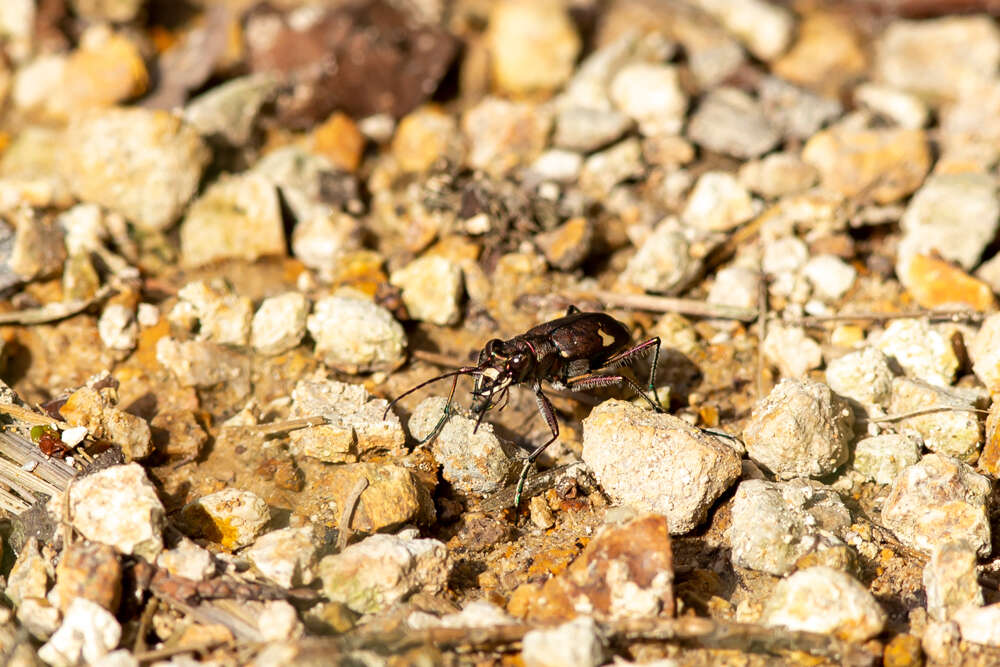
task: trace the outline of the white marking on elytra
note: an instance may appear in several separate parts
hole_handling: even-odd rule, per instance
[[[601,337],[603,346],[605,347],[609,347],[615,342],[615,338],[613,335],[609,334],[602,328],[598,328],[598,332]]]

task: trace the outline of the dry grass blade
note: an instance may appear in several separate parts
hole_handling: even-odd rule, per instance
[[[583,291],[572,290],[563,293],[568,299],[594,299],[602,302],[608,307],[614,307],[655,312],[674,312],[685,315],[717,319],[729,319],[752,323],[757,318],[757,311],[752,309],[709,303],[699,300],[660,296],[645,294],[624,294],[605,290]]]
[[[5,431],[0,431],[0,456],[7,458],[18,466],[23,466],[27,463],[32,462],[36,464],[30,474],[52,485],[61,492],[76,474],[76,470],[60,459],[46,457],[33,442],[18,435]]]

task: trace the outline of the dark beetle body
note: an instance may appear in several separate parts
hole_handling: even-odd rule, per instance
[[[538,325],[524,333],[507,340],[493,339],[488,341],[479,355],[477,364],[435,377],[413,387],[390,403],[386,410],[402,397],[428,384],[447,377],[455,378],[442,418],[424,441],[434,438],[446,422],[459,375],[474,375],[475,381],[471,410],[478,415],[476,429],[487,411],[498,406],[503,409],[511,386],[525,385],[534,392],[539,410],[552,432],[551,438],[534,449],[527,459],[518,483],[514,503],[518,504],[529,467],[544,449],[558,437],[559,429],[553,406],[543,392],[541,382],[546,381],[557,389],[577,391],[624,384],[641,396],[657,411],[661,411],[654,382],[660,345],[659,338],[652,338],[635,345],[630,345],[630,331],[625,325],[605,313],[583,312],[571,306],[565,316]],[[656,398],[655,402],[643,393],[643,389],[628,377],[617,373],[600,373],[625,365],[638,356],[651,351],[653,355],[648,387]]]

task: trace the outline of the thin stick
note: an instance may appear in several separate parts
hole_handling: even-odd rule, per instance
[[[133,647],[133,653],[137,656],[149,649],[145,640],[145,635],[152,622],[153,617],[159,606],[159,597],[151,596],[141,614]]]
[[[46,304],[37,308],[33,308],[5,313],[0,313],[0,325],[18,324],[23,325],[30,325],[47,323],[64,319],[82,312],[94,304],[104,300],[116,292],[116,288],[110,285],[104,285],[94,296],[87,299],[82,299]]]
[[[989,414],[989,410],[971,407],[943,405],[937,405],[904,413],[875,418],[870,418],[866,421],[873,423],[878,423],[893,422],[923,415],[946,411],[973,412],[979,414]]]
[[[44,426],[57,425],[62,429],[69,426],[66,422],[34,411],[30,409],[10,403],[0,403],[0,413],[6,414],[17,420],[33,425],[40,425]]]
[[[758,312],[762,316],[758,318],[757,327],[757,335],[758,343],[756,353],[756,397],[758,401],[764,399],[764,372],[765,368],[764,357],[764,343],[768,323],[769,307],[767,277],[763,270],[759,270],[758,297]]]
[[[269,437],[286,433],[291,431],[323,425],[328,423],[326,417],[319,415],[313,416],[247,427],[266,437]]]
[[[369,485],[369,481],[366,477],[362,476],[355,485],[345,501],[345,505],[342,512],[339,525],[339,534],[337,542],[337,551],[340,552],[346,547],[350,539],[353,535],[353,531],[350,525],[353,518],[354,512],[362,494]]]
[[[980,322],[985,319],[986,314],[967,309],[931,309],[907,312],[887,313],[865,312],[810,316],[789,320],[788,323],[808,327],[828,322],[851,321],[857,320],[870,321],[885,321],[901,319],[921,319],[974,322]]]
[[[604,290],[585,291],[581,290],[571,290],[563,293],[567,299],[592,299],[603,302],[606,306],[655,312],[674,312],[686,315],[715,319],[729,319],[747,322],[755,321],[758,314],[756,310],[720,304],[713,304],[698,300],[642,294],[625,294]]]

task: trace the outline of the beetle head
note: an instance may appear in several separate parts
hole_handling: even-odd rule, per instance
[[[498,399],[501,394],[512,385],[524,381],[530,374],[536,361],[530,347],[526,342],[515,339],[507,342],[495,338],[487,342],[480,354],[478,367],[480,372],[476,379],[476,385],[473,392],[472,412],[483,413],[494,405],[494,398]]]

